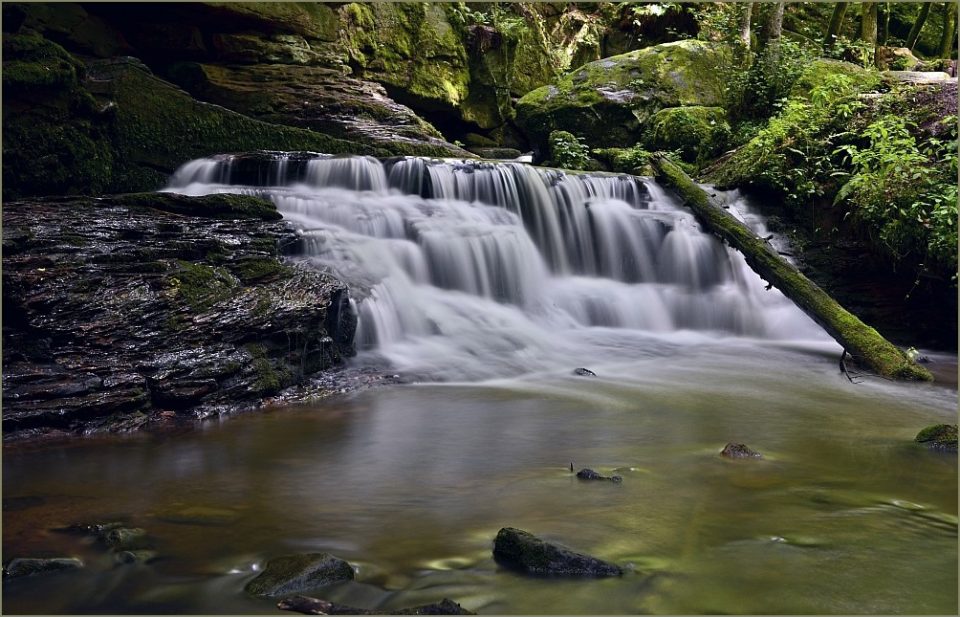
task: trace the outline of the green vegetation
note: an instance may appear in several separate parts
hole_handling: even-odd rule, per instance
[[[553,131],[549,137],[551,165],[567,169],[582,170],[586,169],[590,159],[590,149],[571,133],[566,131]]]
[[[177,260],[177,269],[172,277],[168,279],[168,292],[173,296],[181,299],[196,312],[202,311],[231,296],[237,285],[236,278],[223,268]]]

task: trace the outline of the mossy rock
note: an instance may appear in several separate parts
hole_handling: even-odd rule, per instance
[[[139,207],[148,208],[185,215],[207,217],[217,219],[256,219],[266,221],[282,220],[282,216],[277,210],[275,204],[262,198],[244,195],[228,194],[220,194],[201,196],[188,196],[175,193],[134,193],[108,197],[107,199],[125,207]]]
[[[877,87],[881,82],[881,76],[877,71],[864,68],[849,62],[821,58],[810,63],[796,80],[790,91],[790,96],[795,97],[808,98],[810,94],[815,88],[824,84],[834,75],[841,75],[852,80],[854,89],[859,92],[865,92]]]
[[[606,164],[611,171],[621,173],[626,173],[643,176],[652,176],[654,172],[650,164],[652,153],[639,146],[628,148],[607,148],[595,149],[591,152],[595,157]]]
[[[618,566],[587,555],[574,552],[558,545],[547,542],[525,531],[514,528],[504,528],[499,531],[495,540],[493,554],[496,561],[503,565],[530,574],[544,576],[588,577],[620,576],[623,572]]]
[[[354,572],[350,564],[327,553],[311,553],[278,557],[268,561],[263,571],[245,586],[245,591],[251,595],[275,597],[301,593],[338,582],[353,580]]]
[[[644,126],[656,112],[664,108],[682,106],[723,107],[725,100],[726,73],[733,63],[733,54],[728,46],[718,43],[684,39],[588,63],[564,76],[555,83],[532,91],[519,100],[516,110],[516,121],[535,145],[544,149],[549,132],[575,127],[591,147],[628,147],[640,140]]]
[[[730,134],[730,127],[726,119],[726,111],[722,108],[716,107],[688,106],[664,109],[654,114],[650,121],[647,145],[650,150],[679,151],[683,160],[691,163],[697,160],[710,157],[722,150]]]
[[[916,442],[927,445],[930,449],[957,453],[958,443],[958,425],[939,424],[926,427],[918,433],[915,439]]]
[[[303,2],[204,2],[203,5],[214,12],[219,13],[223,22],[232,22],[238,26],[245,25],[262,32],[276,32],[297,34],[326,41],[335,41],[340,23],[337,13],[333,8],[322,3]]]

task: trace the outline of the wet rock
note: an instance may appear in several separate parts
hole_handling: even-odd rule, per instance
[[[263,571],[246,585],[245,590],[249,594],[263,596],[278,596],[299,593],[334,583],[354,579],[354,572],[350,564],[327,553],[311,553],[278,557],[268,561]]]
[[[915,441],[925,445],[932,450],[957,453],[958,449],[958,425],[939,424],[926,427],[917,434]]]
[[[21,239],[15,251],[3,254],[3,302],[5,306],[3,360],[4,438],[34,437],[53,430],[80,433],[136,430],[161,420],[160,411],[195,416],[255,407],[267,396],[333,366],[354,353],[352,342],[356,324],[345,286],[328,275],[280,259],[282,249],[299,241],[293,229],[281,220],[272,203],[238,195],[199,198],[153,193],[91,198],[51,198],[4,203],[4,235]]]
[[[143,528],[135,528],[121,527],[109,530],[101,536],[104,543],[111,549],[118,552],[145,549],[149,547],[150,543],[147,533]]]
[[[720,453],[720,456],[731,459],[762,458],[761,454],[751,449],[744,444],[736,443],[727,443]]]
[[[158,556],[157,551],[142,549],[140,550],[126,550],[115,553],[114,558],[118,564],[149,563],[155,560]]]
[[[445,598],[439,602],[408,608],[391,611],[380,611],[363,609],[334,603],[315,598],[300,595],[282,600],[276,605],[279,609],[306,614],[319,615],[456,615],[473,615],[474,613],[465,609],[455,602]]]
[[[28,576],[82,568],[84,564],[81,560],[74,558],[60,557],[62,558],[16,558],[11,560],[4,568],[3,572],[5,577],[11,578]]]
[[[107,522],[103,523],[74,523],[65,527],[53,529],[56,531],[73,534],[95,536],[99,537],[104,536],[107,532],[126,526],[121,522]]]
[[[495,539],[493,555],[496,561],[502,565],[530,574],[547,576],[588,577],[620,576],[624,573],[620,567],[587,555],[574,552],[558,545],[546,542],[525,531],[513,528],[502,528]]]
[[[593,470],[588,468],[584,468],[577,472],[576,477],[581,480],[585,480],[589,481],[593,480],[606,481],[610,481],[616,483],[622,482],[622,477],[618,475],[608,476],[604,476]]]
[[[588,369],[584,368],[577,368],[571,373],[578,376],[596,376],[596,373]]]

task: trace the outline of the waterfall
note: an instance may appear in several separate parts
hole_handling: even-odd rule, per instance
[[[300,229],[303,257],[350,283],[359,319],[357,343],[361,350],[384,357],[399,368],[429,379],[480,379],[593,362],[629,360],[676,341],[744,337],[781,339],[825,337],[821,330],[776,290],[769,290],[740,255],[702,231],[694,218],[652,180],[623,175],[564,172],[515,163],[404,158],[381,161],[374,158],[275,153],[255,160],[224,156],[188,162],[175,173],[167,190],[185,193],[240,192],[272,199],[284,217]]]

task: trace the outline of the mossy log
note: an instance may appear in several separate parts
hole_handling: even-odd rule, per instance
[[[743,253],[747,262],[756,272],[790,299],[838,342],[858,361],[883,376],[895,379],[933,381],[931,373],[911,360],[905,353],[841,306],[818,286],[803,275],[796,267],[785,260],[766,242],[716,203],[676,165],[659,155],[650,159],[657,177],[675,190],[693,212],[704,227]]]

